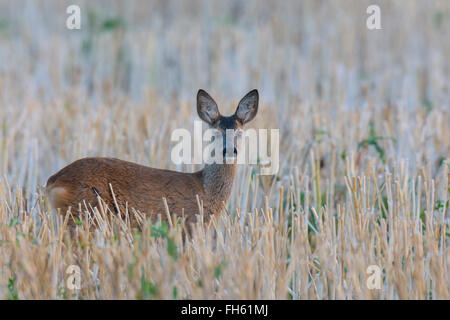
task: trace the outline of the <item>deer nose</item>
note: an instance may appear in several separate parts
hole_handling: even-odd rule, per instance
[[[223,150],[223,157],[225,158],[227,153],[227,149],[225,147]],[[237,150],[235,147],[233,151],[234,156],[237,156]]]

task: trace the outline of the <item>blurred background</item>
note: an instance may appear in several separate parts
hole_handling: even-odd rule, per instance
[[[339,98],[350,106],[361,103],[368,95],[382,99],[404,99],[404,93],[409,92],[406,103],[444,103],[447,92],[444,79],[448,77],[449,31],[449,1],[376,1],[381,10],[382,30],[368,30],[366,26],[366,8],[373,2],[367,1],[237,1],[104,1],[1,1],[0,18],[2,72],[3,78],[14,75],[14,87],[18,86],[28,94],[50,99],[75,87],[81,89],[89,97],[101,98],[106,89],[138,99],[149,90],[155,91],[161,99],[174,98],[191,99],[199,87],[210,89],[221,99],[241,95],[250,88],[256,87],[261,90],[263,101],[283,105],[295,96],[304,99]],[[68,30],[65,23],[68,16],[65,9],[72,4],[80,5],[82,17],[81,30]],[[11,83],[4,83],[7,87],[11,91]]]

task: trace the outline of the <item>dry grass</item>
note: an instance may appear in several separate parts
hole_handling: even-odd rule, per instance
[[[131,2],[108,1],[107,10],[100,1],[80,2],[83,12],[82,31],[66,31],[64,1],[0,1],[0,82],[0,298],[16,299],[98,299],[172,298],[213,299],[449,299],[449,156],[450,150],[449,107],[450,5],[444,1],[380,1],[383,30],[369,32],[365,27],[365,1],[303,1],[223,3],[205,1]],[[191,171],[199,168],[193,166],[175,167],[170,160],[170,131],[183,126],[191,130],[195,114],[195,93],[199,87],[207,89],[230,113],[236,102],[247,90],[257,86],[261,94],[260,112],[252,125],[257,128],[280,128],[280,171],[275,177],[258,176],[259,167],[242,167],[226,212],[206,226],[198,224],[191,239],[182,242],[182,221],[169,228],[143,220],[142,234],[129,229],[126,222],[105,214],[108,208],[99,207],[91,214],[102,226],[94,235],[86,232],[87,218],[79,228],[79,241],[73,242],[67,235],[62,217],[52,212],[42,191],[47,177],[75,159],[89,155],[112,156],[157,167]],[[382,289],[370,290],[366,285],[368,265],[377,265],[383,270]],[[82,290],[72,291],[66,287],[68,265],[80,266]]]

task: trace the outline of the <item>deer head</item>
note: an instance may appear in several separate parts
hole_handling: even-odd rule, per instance
[[[250,121],[256,116],[258,109],[258,104],[259,98],[258,91],[255,89],[246,94],[240,101],[234,114],[230,116],[224,116],[220,114],[217,104],[211,96],[206,91],[199,89],[197,96],[197,111],[200,118],[210,126],[208,127],[215,129],[214,141],[221,146],[223,159],[228,163],[234,163],[242,144],[242,136],[243,126]]]

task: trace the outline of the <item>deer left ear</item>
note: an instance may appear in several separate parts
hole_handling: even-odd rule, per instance
[[[245,95],[241,100],[238,105],[237,109],[235,113],[236,118],[243,124],[244,124],[252,120],[256,116],[258,109],[259,96],[258,91],[255,89]]]
[[[204,121],[210,125],[213,125],[216,120],[220,117],[220,114],[216,103],[212,97],[204,90],[200,89],[197,94],[197,111],[200,118]]]

